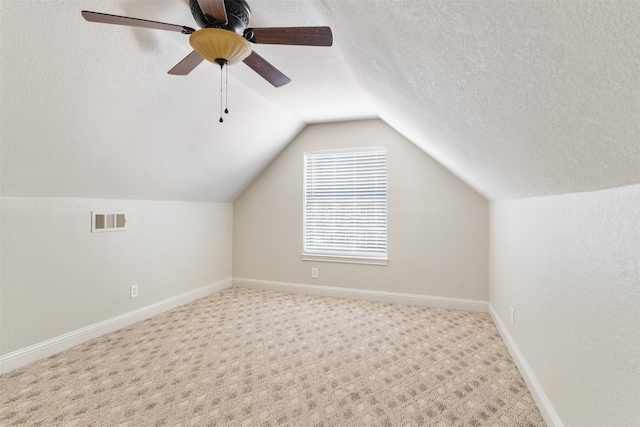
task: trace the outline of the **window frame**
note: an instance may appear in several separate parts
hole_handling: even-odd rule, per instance
[[[388,265],[388,151],[386,146],[370,146],[366,147],[359,147],[339,149],[307,151],[303,153],[303,223],[302,260],[307,261],[313,261],[358,264],[377,265]],[[308,224],[307,219],[308,173],[307,169],[309,164],[308,157],[316,155],[321,156],[360,153],[372,153],[374,152],[384,152],[384,253],[374,254],[369,255],[366,251],[362,252],[359,251],[351,253],[347,251],[324,252],[314,251],[307,252],[307,228]]]

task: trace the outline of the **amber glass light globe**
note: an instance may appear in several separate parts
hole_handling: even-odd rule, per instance
[[[189,41],[194,50],[205,59],[214,63],[220,63],[216,60],[224,60],[230,65],[237,63],[248,57],[251,53],[251,47],[249,42],[243,37],[231,31],[217,28],[203,28],[191,34]]]

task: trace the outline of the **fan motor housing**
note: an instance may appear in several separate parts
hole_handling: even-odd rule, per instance
[[[192,14],[197,24],[202,28],[221,28],[229,30],[241,35],[243,34],[245,28],[248,26],[251,14],[249,6],[245,0],[224,0],[227,17],[227,25],[209,18],[202,12],[197,0],[190,0],[190,6]]]

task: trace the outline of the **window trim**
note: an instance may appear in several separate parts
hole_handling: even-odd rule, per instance
[[[303,152],[303,234],[303,250],[300,258],[304,261],[327,262],[353,264],[376,265],[380,265],[384,266],[388,265],[388,156],[385,160],[385,172],[387,176],[385,180],[386,191],[385,200],[385,232],[387,236],[385,240],[385,253],[378,256],[368,256],[363,253],[346,254],[344,253],[305,253],[306,239],[307,215],[306,197],[307,195],[307,156],[317,154],[348,153],[384,151],[386,158],[388,150],[386,146],[368,146],[366,147],[360,147],[324,150],[312,150]]]
[[[307,254],[303,253],[300,258],[304,261],[326,262],[339,263],[354,264],[375,265],[380,265],[384,266],[388,265],[388,258],[376,257],[365,257],[353,255],[333,255],[311,254]]]

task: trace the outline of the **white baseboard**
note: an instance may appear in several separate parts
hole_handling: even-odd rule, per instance
[[[208,295],[232,287],[232,279],[229,278],[164,300],[130,312],[88,326],[22,349],[0,356],[0,374],[11,371],[36,361],[53,355],[85,342],[103,335],[123,328]]]
[[[233,277],[233,287],[240,287],[289,292],[323,296],[346,298],[412,305],[480,312],[488,312],[488,301],[464,299],[383,291],[303,284],[241,278]]]
[[[564,425],[555,411],[544,391],[508,331],[505,325],[491,304],[489,304],[489,312],[511,355],[535,401],[547,425],[551,427],[563,427]]]

